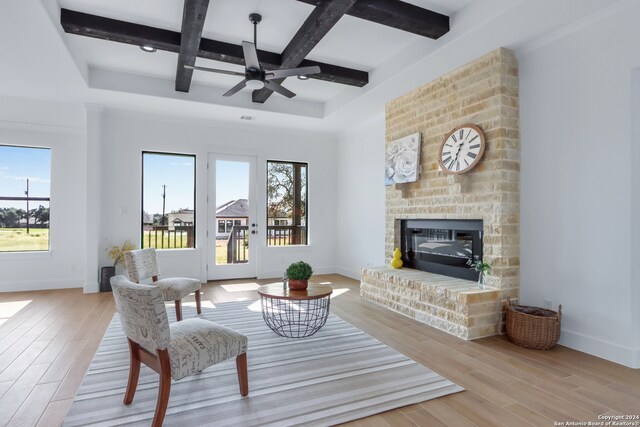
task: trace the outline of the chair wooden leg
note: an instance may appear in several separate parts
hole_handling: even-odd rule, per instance
[[[177,321],[181,321],[182,319],[182,311],[181,300],[175,300],[175,304],[176,318]]]
[[[201,314],[201,294],[200,290],[196,290],[195,293],[195,297],[197,312],[197,314]]]
[[[130,368],[128,381],[125,396],[123,401],[125,405],[129,405],[133,400],[137,387],[139,376],[140,370],[140,366],[141,362],[139,356],[139,349],[138,344],[129,339],[128,340],[129,347],[130,353]]]
[[[157,350],[158,355],[160,380],[155,413],[152,423],[152,427],[161,427],[164,419],[168,404],[170,393],[171,383],[170,362],[168,350]]]
[[[237,372],[241,396],[247,396],[249,392],[248,378],[247,365],[247,356],[246,352],[238,356],[237,356],[236,360]]]

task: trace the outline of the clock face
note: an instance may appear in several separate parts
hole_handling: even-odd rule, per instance
[[[483,132],[478,126],[467,124],[458,127],[449,133],[441,145],[439,156],[439,163],[444,172],[454,174],[461,174],[467,172],[477,165],[483,155],[485,148],[485,140]]]

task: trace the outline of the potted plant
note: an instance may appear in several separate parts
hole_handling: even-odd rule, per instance
[[[286,271],[286,277],[288,281],[289,289],[294,290],[303,290],[307,289],[308,283],[308,279],[312,276],[313,272],[312,267],[307,263],[303,261],[299,261],[289,265]]]
[[[116,273],[116,266],[124,261],[124,253],[131,250],[135,250],[137,248],[134,244],[127,240],[121,245],[112,245],[106,248],[107,256],[114,262],[113,266],[101,267],[100,278],[100,292],[111,292],[112,290],[110,280]]]
[[[481,290],[486,288],[485,281],[485,275],[489,274],[491,269],[490,265],[477,258],[474,260],[468,259],[467,264],[472,269],[479,272],[478,282],[478,286]]]

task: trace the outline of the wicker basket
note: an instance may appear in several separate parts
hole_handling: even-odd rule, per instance
[[[562,306],[560,305],[557,312],[550,310],[535,307],[515,305],[508,299],[506,310],[506,332],[510,340],[514,343],[523,347],[541,350],[545,350],[550,349],[556,345],[560,337]]]

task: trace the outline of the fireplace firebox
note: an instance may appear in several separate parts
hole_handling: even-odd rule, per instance
[[[483,253],[482,244],[483,220],[445,220],[423,219],[400,220],[401,238],[401,249],[403,253],[403,262],[406,267],[462,279],[477,280],[479,273],[471,269],[467,263],[470,260],[482,260]]]

